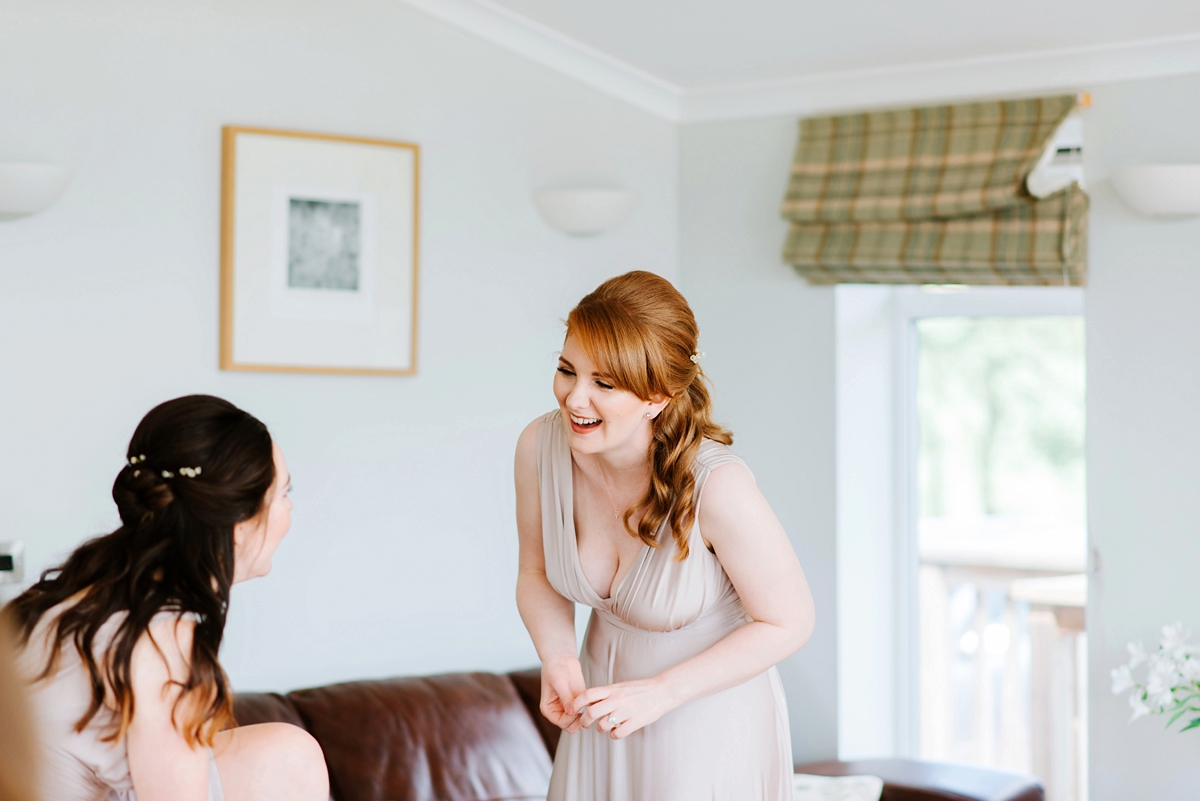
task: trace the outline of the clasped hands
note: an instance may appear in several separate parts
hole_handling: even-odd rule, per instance
[[[660,677],[622,682],[610,685],[586,688],[579,660],[572,655],[550,658],[543,664],[540,709],[545,717],[568,733],[574,733],[595,724],[598,730],[616,741],[650,724],[678,705],[667,682]]]

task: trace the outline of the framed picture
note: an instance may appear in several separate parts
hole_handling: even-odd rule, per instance
[[[223,128],[221,251],[220,368],[228,370],[396,375],[410,375],[416,372],[417,316],[419,147],[403,142],[242,127]]]

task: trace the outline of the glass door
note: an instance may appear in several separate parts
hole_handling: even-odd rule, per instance
[[[916,368],[918,548],[917,611],[919,678],[919,751],[922,758],[972,762],[1034,773],[1045,782],[1048,801],[1086,800],[1086,634],[1084,622],[1086,545],[1084,431],[1084,326],[1078,316],[1018,317],[931,317],[916,320],[917,355]]]

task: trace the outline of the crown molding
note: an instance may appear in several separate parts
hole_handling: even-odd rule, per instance
[[[1200,33],[1146,40],[803,75],[775,80],[682,88],[488,0],[400,0],[411,7],[666,120],[684,123],[823,113],[1051,91],[1073,91],[1100,84],[1200,72]]]
[[[1046,50],[869,69],[815,74],[772,81],[708,86],[684,90],[681,123],[786,115],[806,115],[858,109],[942,102],[1056,90],[1073,91],[1099,84],[1200,72],[1200,34],[1067,49]]]
[[[604,93],[670,121],[680,122],[682,93],[679,87],[634,67],[616,58],[487,0],[402,0],[405,4],[594,88]]]

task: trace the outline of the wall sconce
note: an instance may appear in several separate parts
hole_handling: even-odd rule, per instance
[[[617,189],[560,189],[556,190],[541,190],[534,193],[535,204],[546,221],[553,227],[570,235],[581,236],[600,234],[615,226],[627,217],[641,198],[637,191]]]
[[[1167,219],[1181,219],[1200,215],[1200,164],[1154,164],[1124,167],[1115,171],[1110,180],[1117,193],[1128,205],[1145,216]]]
[[[40,212],[55,202],[62,194],[71,180],[72,172],[70,168],[62,165],[35,163],[0,162],[0,221],[17,219]]]

